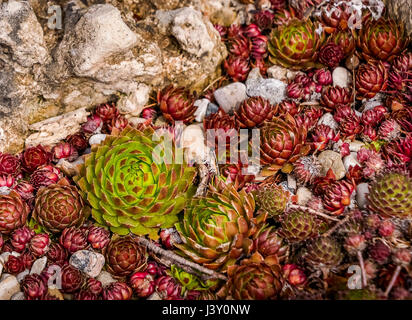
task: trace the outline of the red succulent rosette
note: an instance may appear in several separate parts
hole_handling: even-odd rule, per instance
[[[21,170],[21,166],[20,159],[17,157],[7,153],[1,153],[0,151],[0,175],[10,175],[15,177],[16,176],[20,174]]]
[[[48,151],[47,151],[43,146],[39,145],[35,147],[30,147],[25,150],[22,154],[22,160],[21,158],[22,165],[24,170],[30,173],[34,172],[38,167],[49,164],[51,161],[52,155],[53,154]]]

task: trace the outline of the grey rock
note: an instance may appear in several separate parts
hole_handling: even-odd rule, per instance
[[[20,292],[20,285],[15,276],[9,275],[2,280],[1,279],[0,286],[0,300],[10,300],[13,295],[19,292]]]
[[[318,159],[322,167],[321,170],[321,175],[326,175],[329,169],[332,169],[333,172],[336,177],[337,181],[341,179],[345,176],[346,172],[341,156],[339,153],[330,150],[326,150],[326,151],[321,152],[318,157]]]
[[[206,113],[206,117],[217,112],[218,112],[219,108],[216,104],[212,103],[209,103],[208,106]]]
[[[241,102],[247,99],[246,91],[246,87],[243,83],[235,82],[223,87],[218,89],[214,92],[214,96],[219,106],[227,113],[232,113],[237,110]]]
[[[45,256],[43,257],[38,259],[34,262],[30,271],[30,274],[39,274],[43,271],[46,266],[47,262],[47,257]]]
[[[362,209],[366,209],[367,203],[368,202],[367,197],[366,197],[369,192],[369,184],[367,183],[361,183],[357,185],[356,190],[356,199],[358,206]]]
[[[260,74],[259,68],[254,68],[250,73],[246,83],[248,97],[260,96],[270,101],[274,105],[279,103],[286,99],[286,92],[287,84],[279,80],[270,78],[265,80]]]
[[[26,300],[25,296],[23,292],[18,292],[14,294],[13,295],[10,300]]]
[[[97,277],[100,273],[105,263],[105,259],[103,255],[99,253],[87,250],[79,250],[73,254],[70,258],[69,263],[74,267],[88,275],[93,278]]]
[[[31,67],[35,64],[41,64],[45,63],[49,56],[46,47],[43,36],[43,30],[29,2],[23,1],[9,1],[1,3],[0,12],[0,44],[5,47],[7,47],[13,52],[13,59],[19,64],[24,67]]]
[[[128,117],[139,116],[144,108],[148,104],[151,88],[144,84],[139,84],[138,88],[129,95],[122,97],[117,103],[117,107],[120,113],[124,114]]]

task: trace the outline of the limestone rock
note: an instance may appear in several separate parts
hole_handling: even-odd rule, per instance
[[[22,292],[18,292],[14,294],[13,295],[10,300],[26,300],[25,297],[24,293]]]
[[[310,200],[313,196],[312,192],[309,189],[305,187],[299,187],[296,193],[297,197],[297,201],[298,205],[300,205],[305,206]]]
[[[335,68],[332,74],[333,81],[333,85],[335,86],[339,86],[345,88],[347,88],[349,85],[351,81],[351,74],[346,68],[340,67],[336,67],[338,68]]]
[[[134,92],[129,95],[123,97],[118,101],[116,105],[120,113],[124,114],[128,117],[139,116],[142,111],[147,104],[149,100],[149,96],[151,89],[150,87],[144,84],[140,84]]]
[[[37,132],[29,136],[26,140],[26,146],[37,146],[38,144],[45,145],[53,145],[66,138],[67,135],[73,134],[79,131],[82,123],[86,122],[87,117],[90,113],[85,110],[87,109],[83,108],[72,112],[67,113],[63,115],[51,118],[34,124],[30,126],[30,130]]]
[[[0,283],[0,300],[10,300],[13,295],[19,292],[20,292],[20,287],[19,282],[18,282],[16,277],[11,275],[9,275],[3,279]]]
[[[95,144],[99,144],[106,139],[106,134],[96,134],[92,135],[89,139],[89,143],[91,146]]]
[[[247,99],[246,90],[246,86],[240,82],[236,82],[220,88],[215,91],[214,94],[216,101],[223,110],[227,113],[232,113],[237,110],[241,102]]]
[[[105,263],[105,259],[103,255],[99,253],[87,250],[79,250],[73,254],[70,258],[69,262],[72,266],[88,275],[93,278],[97,277],[100,273]]]
[[[340,154],[336,152],[330,150],[326,150],[326,151],[321,152],[318,157],[318,159],[322,167],[321,171],[321,175],[326,175],[329,169],[333,169],[332,170],[335,175],[337,180],[341,179],[345,176],[346,172],[342,159]]]
[[[31,67],[35,64],[43,64],[49,57],[44,41],[42,28],[36,16],[31,7],[29,2],[23,1],[16,1],[12,0],[7,2],[2,2],[0,9],[0,45],[1,45],[9,49],[12,53],[13,59],[19,64],[24,67]]]

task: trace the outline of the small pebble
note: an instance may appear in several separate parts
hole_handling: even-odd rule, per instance
[[[23,292],[18,292],[16,293],[12,296],[10,300],[25,300],[25,297]]]
[[[343,160],[344,166],[347,172],[351,166],[353,167],[357,166],[355,165],[361,166],[360,164],[357,160],[357,156],[355,152],[351,152],[351,154],[343,158]]]
[[[17,275],[16,277],[19,283],[21,283],[21,282],[24,278],[26,275],[30,274],[30,270],[28,269],[27,269],[22,272],[18,274]]]
[[[232,113],[237,110],[241,102],[247,98],[246,91],[246,87],[243,83],[239,82],[235,82],[223,87],[218,89],[214,92],[214,96],[219,106],[227,113]]]
[[[340,67],[336,67],[338,68],[335,68],[332,74],[333,81],[333,85],[345,88],[349,87],[349,85],[351,81],[351,74],[346,68]]]
[[[3,275],[4,279],[1,280],[0,285],[0,300],[10,300],[13,295],[19,292],[20,292],[20,285],[15,276],[5,274],[8,276]]]
[[[313,196],[312,192],[309,189],[305,187],[299,187],[296,193],[297,197],[297,201],[298,205],[300,205],[305,206],[310,200]]]
[[[208,106],[210,102],[208,99],[201,99],[195,101],[193,105],[197,107],[197,109],[195,112],[195,120],[198,122],[202,122],[205,117],[207,112]]]
[[[322,167],[321,171],[321,175],[325,176],[330,168],[332,170],[337,180],[341,179],[345,176],[346,172],[341,156],[339,153],[330,150],[326,150],[326,151],[321,152],[318,157],[318,159]]]
[[[47,262],[47,257],[45,256],[43,257],[38,259],[34,262],[30,271],[30,274],[39,274],[43,271],[46,266]]]
[[[270,78],[265,80],[260,74],[259,68],[254,68],[250,74],[246,82],[247,92],[247,96],[252,97],[259,96],[268,100],[274,105],[279,103],[286,99],[286,94],[287,84],[279,80]]]
[[[206,113],[206,117],[210,115],[218,112],[219,108],[216,104],[212,103],[209,103],[208,106]]]
[[[105,287],[112,283],[116,282],[118,280],[115,280],[109,272],[105,271],[101,271],[99,275],[98,275],[96,279],[101,282],[103,287]]]
[[[369,184],[367,183],[361,183],[357,185],[356,190],[356,199],[358,206],[362,209],[366,209],[366,206],[368,201],[366,197],[366,196],[369,192]]]
[[[317,123],[317,125],[321,125],[321,124],[329,126],[331,128],[336,131],[338,129],[339,125],[335,120],[332,114],[330,113],[326,113],[320,117]]]
[[[91,145],[95,144],[99,144],[103,141],[105,140],[106,136],[106,134],[94,134],[96,135],[92,135],[89,139],[89,144]]]
[[[356,140],[349,142],[349,150],[352,152],[358,152],[365,144],[363,142]]]
[[[88,275],[93,278],[99,275],[105,263],[105,259],[103,255],[99,253],[87,250],[79,250],[73,254],[70,258],[69,263],[74,267]]]

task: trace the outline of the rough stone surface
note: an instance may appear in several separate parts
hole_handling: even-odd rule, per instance
[[[60,116],[54,117],[34,124],[29,127],[31,131],[37,131],[26,139],[26,146],[31,147],[29,146],[46,145],[53,145],[66,138],[66,136],[73,134],[79,131],[81,127],[81,124],[87,120],[87,117],[90,113],[83,108],[65,114]]]
[[[247,98],[246,91],[246,87],[243,83],[235,82],[223,87],[218,89],[214,92],[214,96],[219,106],[227,113],[232,113],[237,110],[241,102]]]
[[[329,169],[332,169],[333,173],[334,173],[337,180],[341,179],[345,176],[346,172],[342,159],[340,154],[336,152],[330,150],[326,150],[326,151],[321,152],[318,157],[318,159],[322,167],[321,172],[322,175],[326,175]]]
[[[105,259],[102,254],[87,250],[79,250],[73,254],[70,258],[69,263],[74,267],[88,275],[93,278],[97,277],[100,273],[105,263]]]
[[[20,287],[19,282],[18,282],[16,277],[11,275],[9,275],[3,279],[0,283],[0,300],[10,300],[13,295],[19,292],[20,292]]]
[[[260,96],[270,101],[274,105],[279,103],[286,99],[286,94],[287,84],[279,80],[275,79],[264,79],[260,74],[259,68],[254,68],[250,73],[246,83],[247,90],[247,94],[249,97]]]
[[[157,90],[171,83],[199,90],[221,75],[221,63],[227,55],[227,51],[212,23],[202,13],[206,2],[202,0],[195,4],[190,1],[179,1],[178,7],[187,7],[164,13],[168,18],[161,21],[157,18],[155,5],[151,4],[147,15],[137,23],[129,9],[137,10],[139,5],[146,8],[149,1],[134,0],[128,1],[107,0],[105,5],[100,1],[67,1],[11,0],[0,5],[0,45],[4,49],[0,55],[0,129],[0,152],[18,153],[23,149],[25,140],[33,132],[29,125],[82,108],[90,108],[105,102],[119,100],[120,112],[128,117],[137,117],[147,102],[151,90]],[[48,8],[52,4],[62,5],[64,20],[63,29],[52,29],[47,26]],[[42,140],[41,132],[35,132],[29,141]],[[68,134],[67,130],[57,130]],[[52,143],[58,138],[53,136]]]
[[[387,10],[389,14],[391,17],[396,19],[400,22],[401,22],[405,23],[409,36],[411,36],[412,34],[412,2],[409,0],[383,0],[384,2],[387,6]]]
[[[26,300],[25,297],[24,293],[22,292],[18,292],[14,294],[13,295],[10,300]]]
[[[196,100],[194,104],[197,108],[197,109],[195,112],[195,120],[198,122],[202,122],[206,115],[208,107],[210,103],[211,102],[207,99],[199,99],[201,100]]]

